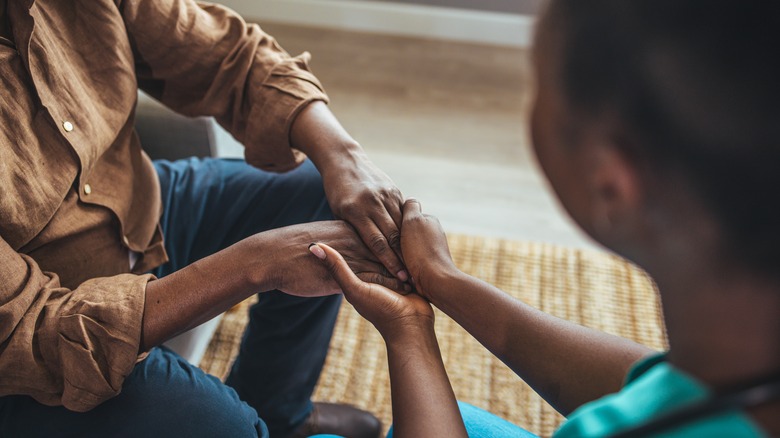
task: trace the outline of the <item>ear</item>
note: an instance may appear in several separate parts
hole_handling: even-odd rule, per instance
[[[628,151],[632,150],[628,137],[613,133],[602,137],[602,141],[592,148],[592,171],[588,181],[591,200],[591,227],[595,238],[608,245],[614,242],[624,241],[638,231],[643,197],[643,187],[638,164]]]

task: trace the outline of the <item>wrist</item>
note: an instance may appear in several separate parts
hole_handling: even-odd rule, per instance
[[[275,247],[271,241],[272,237],[269,232],[263,232],[249,237],[241,241],[233,246],[237,248],[238,252],[234,258],[236,262],[236,271],[237,275],[244,275],[253,291],[263,292],[274,290],[279,288],[281,279],[268,261],[273,259],[271,253]]]
[[[422,289],[424,295],[434,306],[438,307],[441,302],[446,300],[453,290],[458,289],[464,282],[468,276],[453,265],[447,265],[428,270],[429,273],[423,277],[421,284],[417,286]]]
[[[331,174],[343,174],[352,172],[356,169],[362,169],[367,156],[361,145],[355,141],[350,139],[345,139],[336,143],[325,144],[311,149],[316,149],[313,156],[307,152],[307,156],[310,158],[324,178]]]
[[[307,105],[298,115],[291,125],[290,138],[292,146],[307,155],[321,172],[325,168],[329,168],[350,157],[357,156],[362,152],[362,148],[357,141],[353,139],[341,125],[325,103],[321,101],[314,101]]]
[[[426,349],[430,346],[431,342],[436,342],[436,337],[434,327],[433,319],[427,319],[423,320],[396,320],[392,329],[381,330],[380,333],[387,344],[388,350],[393,349],[399,349],[408,350],[416,347]]]

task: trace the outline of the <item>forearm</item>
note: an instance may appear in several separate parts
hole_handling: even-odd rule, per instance
[[[263,283],[266,275],[263,269],[265,264],[257,258],[262,256],[261,252],[253,251],[253,240],[261,240],[263,236],[254,236],[210,256],[202,259],[170,275],[147,283],[141,343],[141,351],[145,351],[164,342],[172,337],[211,319],[255,293],[268,289]]]
[[[462,437],[467,436],[454,394],[443,364],[437,341],[432,327],[428,330],[420,330],[415,334],[387,342],[392,398],[392,406],[394,422],[394,436],[401,438],[433,436]]]
[[[327,200],[334,216],[347,222],[354,227],[360,237],[384,267],[401,281],[407,281],[408,275],[400,257],[400,239],[401,207],[404,197],[389,177],[372,163],[363,149],[344,129],[324,102],[315,101],[304,108],[293,122],[290,135],[292,145],[307,155],[320,172]]]
[[[305,107],[295,119],[291,128],[291,144],[297,149],[305,153],[313,162],[320,172],[326,172],[334,168],[345,168],[354,167],[356,156],[363,156],[364,152],[361,146],[352,138],[335,117],[325,102],[321,101],[314,101]]]
[[[449,315],[506,364],[561,413],[566,414],[585,403],[619,390],[631,365],[653,351],[634,342],[581,326],[544,313],[515,299],[487,283],[462,273],[443,275],[430,284],[428,293],[433,304]]]

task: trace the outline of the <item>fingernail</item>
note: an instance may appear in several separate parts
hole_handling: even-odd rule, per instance
[[[404,282],[405,282],[409,279],[409,275],[408,274],[405,270],[401,270],[396,274],[397,278]]]
[[[326,258],[326,254],[323,249],[316,244],[317,243],[311,243],[308,248],[310,252],[320,259],[323,260]]]

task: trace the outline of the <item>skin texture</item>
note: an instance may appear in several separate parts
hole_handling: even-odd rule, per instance
[[[293,146],[306,153],[321,173],[327,198],[334,215],[352,225],[366,244],[389,271],[403,281],[408,280],[408,275],[401,260],[399,227],[401,222],[401,207],[403,203],[403,196],[389,177],[372,163],[358,143],[352,139],[323,102],[314,102],[305,108],[293,124],[291,138]]]
[[[401,194],[390,179],[370,162],[360,146],[347,133],[323,102],[313,102],[301,111],[290,128],[292,145],[307,154],[321,173],[328,200],[335,215],[346,220],[349,224],[339,221],[300,225],[269,231],[253,236],[162,279],[149,282],[147,286],[141,344],[141,351],[145,351],[221,313],[252,294],[277,289],[294,295],[313,296],[341,293],[340,289],[321,265],[313,262],[306,246],[315,241],[326,242],[343,253],[351,268],[365,281],[381,283],[394,290],[409,290],[409,286],[402,283],[409,278],[400,259],[398,224],[401,220]]]
[[[253,294],[277,289],[292,295],[308,297],[336,294],[342,292],[337,283],[333,281],[325,268],[310,257],[307,247],[313,241],[327,242],[344,254],[349,266],[364,281],[381,283],[393,290],[402,291],[409,288],[397,279],[382,274],[385,270],[368,248],[364,245],[351,227],[342,221],[328,221],[291,226],[256,234],[168,276],[148,283],[147,288],[141,351],[145,351],[180,333],[205,322]]]
[[[616,113],[607,108],[597,112],[574,109],[562,91],[560,76],[560,43],[563,32],[546,16],[540,23],[535,55],[538,90],[532,114],[532,134],[538,160],[564,208],[586,232],[606,247],[645,268],[659,284],[670,345],[669,362],[716,390],[744,382],[780,369],[780,317],[780,285],[775,275],[747,266],[724,249],[726,231],[698,195],[688,177],[671,171],[651,175],[625,153],[627,143],[635,140]],[[643,346],[554,318],[511,298],[494,287],[460,272],[452,263],[444,234],[435,218],[423,215],[416,200],[404,205],[401,232],[402,255],[418,293],[458,322],[565,415],[579,406],[619,389],[631,364],[652,352]],[[414,363],[418,373],[425,373],[432,381],[422,385],[413,379],[392,382],[393,399],[422,400],[432,384],[440,394],[446,393],[444,370],[437,365],[435,348],[427,348],[427,360],[398,347],[397,340],[430,336],[424,313],[416,312],[417,303],[409,297],[362,301],[355,307],[376,326],[388,342],[389,363]],[[442,395],[422,419],[394,404],[394,420],[405,427],[403,436],[419,436],[411,432],[426,425],[447,428],[453,424],[454,399]],[[349,298],[378,296],[381,286],[369,286],[345,277],[346,265],[329,268]],[[771,436],[780,436],[780,402],[747,411]],[[388,324],[402,314],[404,323]],[[334,263],[330,252],[326,263]]]
[[[584,403],[619,390],[630,365],[652,351],[633,342],[583,327],[538,311],[488,284],[459,271],[452,262],[444,233],[436,218],[422,214],[420,203],[410,199],[404,206],[401,243],[404,257],[416,287],[416,292],[450,316],[512,369],[561,412],[567,413]],[[390,348],[395,337],[417,339],[428,334],[421,328],[415,336],[403,336],[408,331],[425,326],[423,314],[410,309],[415,303],[410,297],[397,296],[392,307],[379,300],[367,299],[355,308],[376,326],[387,342],[389,361],[402,363],[415,360],[414,353],[401,348]],[[340,276],[336,278],[350,303],[354,296],[366,296],[367,292],[393,294],[380,286],[341,281]],[[426,392],[431,386],[400,385],[394,382],[392,386],[402,392]],[[402,315],[405,322],[416,317],[421,322],[387,324]],[[439,401],[438,407],[444,410],[457,407],[453,399],[451,405]],[[436,427],[445,427],[451,419],[443,417]],[[405,419],[394,410],[394,420],[398,423]],[[581,379],[583,369],[591,370],[588,379]],[[430,366],[426,372],[436,373],[435,367]],[[426,364],[421,363],[417,365],[418,371]],[[428,416],[429,423],[436,417]],[[349,269],[342,264],[341,271]],[[394,392],[393,397],[403,396]]]
[[[355,276],[340,254],[328,245],[319,244],[310,248],[311,252],[320,259],[343,289],[345,297],[363,317],[372,322],[385,339],[387,347],[394,419],[394,437],[426,437],[431,436],[468,437],[458,409],[456,400],[445,370],[434,331],[434,315],[430,304],[418,295],[401,295],[379,285],[365,283]],[[423,390],[408,390],[416,387]]]

